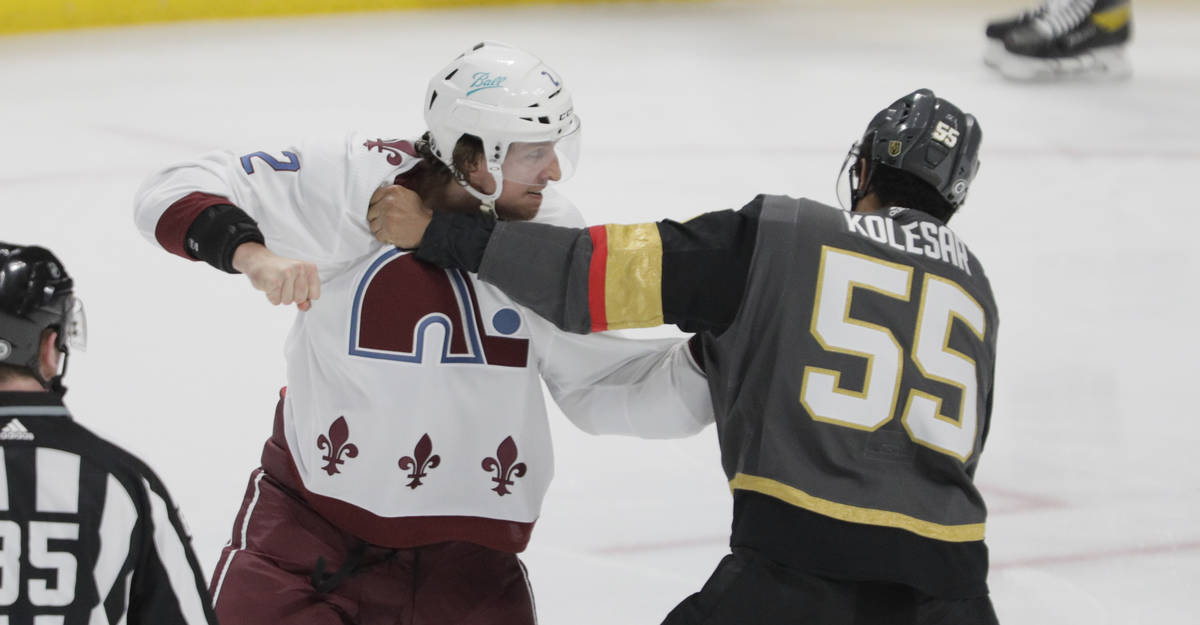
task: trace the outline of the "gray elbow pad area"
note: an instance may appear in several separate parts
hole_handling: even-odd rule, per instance
[[[480,278],[498,287],[519,303],[530,308],[560,328],[574,333],[588,333],[592,325],[588,307],[588,284],[589,266],[592,254],[592,242],[586,230],[531,223],[512,223],[502,222],[497,224],[487,247],[479,272]]]

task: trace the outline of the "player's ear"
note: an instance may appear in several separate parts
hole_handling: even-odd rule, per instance
[[[58,368],[61,355],[57,346],[58,331],[51,329],[46,329],[42,334],[40,342],[40,348],[38,362],[39,372],[44,379],[48,379],[58,373]]]
[[[466,172],[468,175],[475,172],[486,170],[486,163],[485,156],[480,152],[473,161],[468,162],[468,171]]]

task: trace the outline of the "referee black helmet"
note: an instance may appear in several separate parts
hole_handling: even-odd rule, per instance
[[[86,340],[86,324],[80,301],[75,297],[73,281],[58,258],[47,249],[37,246],[24,246],[0,242],[0,364],[26,369],[48,388],[61,376],[48,381],[42,378],[38,369],[38,358],[41,338],[44,330],[53,329],[59,333],[55,344],[59,351],[69,355],[69,347],[83,348]]]

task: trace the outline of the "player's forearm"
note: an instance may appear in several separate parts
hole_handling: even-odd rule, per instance
[[[499,223],[487,244],[478,275],[561,327],[572,332],[598,331],[675,324],[687,331],[722,331],[734,319],[741,302],[755,240],[758,213],[753,202],[749,210],[711,212],[684,223],[666,220],[655,223],[595,226],[584,230],[566,230],[526,223]]]
[[[588,230],[524,222],[518,223],[497,223],[489,239],[478,270],[480,278],[498,287],[516,301],[528,307],[561,329],[575,333],[585,333],[606,329],[596,327],[589,306],[590,289],[588,273],[593,250]]]
[[[564,330],[580,333],[674,323],[688,331],[721,330],[733,319],[740,303],[755,240],[757,204],[753,202],[746,209],[705,214],[684,224],[670,221],[630,225],[608,225],[582,229],[560,228],[537,223],[493,222],[479,216],[435,214],[424,234],[417,257],[444,267],[456,267],[478,272],[480,277]]]
[[[597,226],[586,229],[566,228],[526,222],[492,223],[476,215],[435,214],[423,236],[417,257],[442,266],[477,271],[481,279],[498,287],[518,303],[527,306],[559,328],[576,334],[614,329],[655,326],[664,323],[662,301],[662,247],[655,224]]]
[[[577,333],[587,333],[592,329],[587,310],[587,265],[591,250],[587,230],[556,227],[543,224],[497,222],[484,215],[435,212],[425,232],[416,255],[420,259],[443,267],[463,269],[479,273],[480,278],[497,286],[516,301],[530,308],[561,329]]]
[[[264,239],[254,220],[224,196],[199,191],[195,191],[173,202],[164,210],[139,206],[139,212],[156,214],[153,230],[153,240],[169,252],[189,260],[200,260],[229,273],[236,273],[232,263],[234,253],[242,243],[253,242],[262,243]]]

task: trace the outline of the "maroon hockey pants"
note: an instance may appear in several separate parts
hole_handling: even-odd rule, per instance
[[[221,625],[535,625],[534,606],[524,567],[515,555],[464,542],[451,542],[399,550],[369,545],[330,524],[307,505],[300,496],[283,487],[260,468],[253,473],[242,507],[235,520],[231,542],[224,548],[210,587]]]

